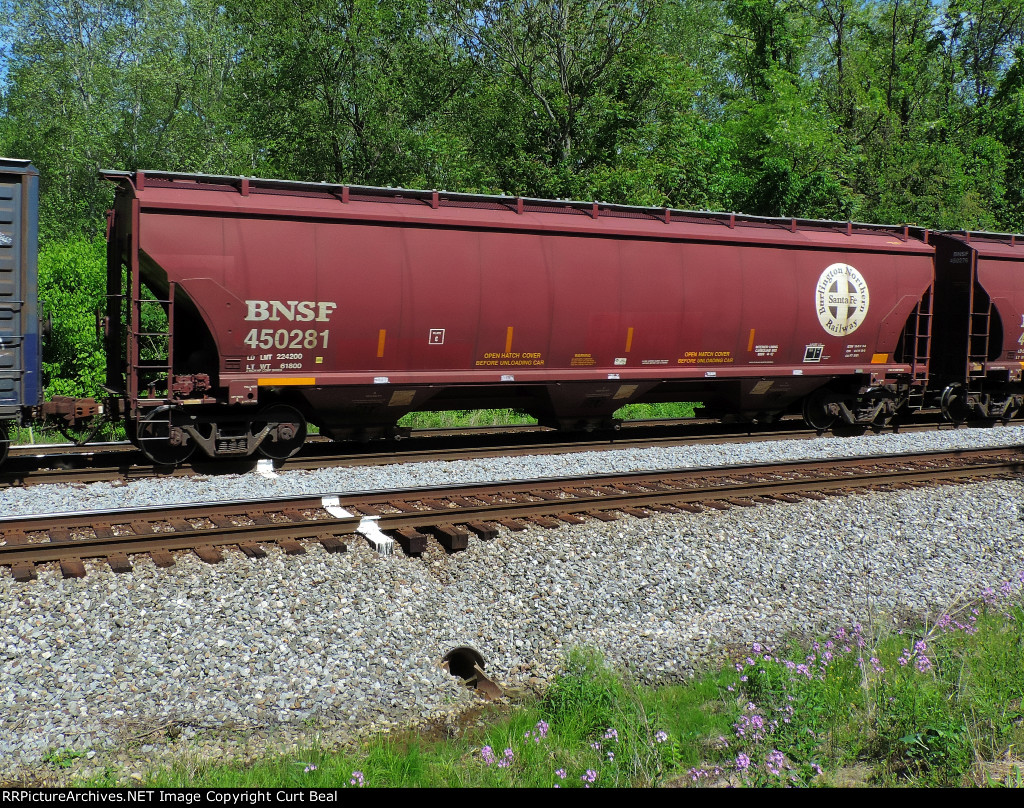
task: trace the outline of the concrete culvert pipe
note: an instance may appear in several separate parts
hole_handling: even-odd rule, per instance
[[[485,661],[481,653],[471,646],[459,646],[447,652],[442,659],[441,664],[452,675],[460,678],[469,686],[474,688],[480,695],[489,700],[501,698],[504,694],[501,688],[484,674]]]
[[[451,675],[461,678],[470,684],[478,677],[477,667],[482,671],[485,667],[486,663],[479,651],[469,646],[459,646],[448,651],[442,659],[442,666],[446,668]]]

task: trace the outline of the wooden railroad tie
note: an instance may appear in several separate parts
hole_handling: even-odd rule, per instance
[[[5,544],[9,546],[25,544],[28,543],[28,537],[22,530],[9,530],[4,532],[4,538]]]
[[[347,551],[348,547],[346,542],[341,539],[339,535],[326,533],[318,535],[317,539],[326,552],[331,553],[343,553]]]
[[[26,582],[36,580],[37,575],[34,563],[30,562],[17,562],[11,566],[12,575],[15,581],[22,582]]]
[[[175,565],[175,561],[174,558],[169,551],[160,548],[150,551],[150,556],[155,565],[159,568],[167,568]]]
[[[107,556],[106,560],[112,571],[119,574],[131,572],[132,566],[126,554],[117,552],[119,553],[113,553]]]
[[[80,578],[85,577],[86,573],[84,562],[79,558],[66,558],[59,561],[62,574],[64,578]]]
[[[497,538],[497,530],[492,523],[474,521],[466,524],[466,527],[483,541],[489,541]]]
[[[411,513],[418,512],[420,509],[407,502],[399,500],[389,500],[387,504],[398,511],[404,513]]]
[[[304,554],[306,551],[302,544],[298,540],[284,538],[276,540],[278,545],[287,555],[295,555]]]
[[[219,549],[211,545],[201,545],[192,549],[196,555],[203,561],[209,564],[219,563],[223,561],[223,555]]]
[[[468,547],[469,532],[464,529],[450,524],[443,524],[432,527],[432,530],[444,548],[449,552],[454,552],[464,550]]]
[[[406,554],[412,556],[417,556],[422,554],[426,549],[429,536],[413,528],[399,528],[389,532],[392,536],[400,545]]]
[[[560,527],[561,523],[555,519],[545,516],[533,516],[527,517],[528,521],[541,527],[550,529],[551,528]]]

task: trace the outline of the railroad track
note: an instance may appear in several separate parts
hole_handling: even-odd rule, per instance
[[[535,426],[466,428],[458,430],[418,430],[408,440],[359,446],[325,440],[310,440],[298,455],[276,466],[297,469],[382,465],[445,460],[452,460],[688,445],[692,444],[814,438],[819,433],[804,426],[802,420],[795,418],[770,425],[726,425],[710,420],[659,420],[631,422],[618,431],[609,431],[581,438],[567,439],[564,434]],[[257,468],[257,460],[197,462],[178,468],[156,468],[130,442],[88,445],[24,446],[12,447],[8,461],[0,472],[0,487],[138,479],[153,476],[190,476],[196,474],[243,473]],[[901,431],[922,431],[953,427],[932,421],[902,425]]]
[[[595,519],[609,522],[623,515],[642,518],[657,513],[693,512],[822,499],[866,489],[885,490],[1021,474],[1024,469],[1024,453],[1019,446],[740,466],[545,479],[317,497],[295,496],[266,501],[252,500],[0,518],[0,566],[8,566],[18,581],[36,578],[36,564],[58,562],[65,578],[85,575],[84,559],[103,558],[116,573],[132,570],[129,554],[148,554],[158,567],[174,565],[173,551],[190,550],[209,564],[223,560],[223,548],[234,546],[249,557],[264,557],[270,543],[289,554],[304,554],[307,542],[316,542],[329,552],[344,552],[352,539],[368,540],[383,552],[390,552],[396,542],[409,556],[423,554],[433,536],[449,553],[467,548],[471,534],[484,541],[496,537],[499,527],[522,531],[530,524],[549,527]]]

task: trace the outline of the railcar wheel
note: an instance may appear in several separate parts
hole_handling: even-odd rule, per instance
[[[102,427],[102,423],[98,423],[80,428],[75,428],[62,424],[57,427],[62,435],[75,445],[80,446],[85,445],[93,439]]]
[[[827,431],[835,423],[837,416],[828,411],[824,396],[817,392],[806,397],[803,402],[803,417],[807,425],[821,433]]]
[[[969,414],[966,392],[961,384],[955,383],[949,385],[944,389],[940,399],[940,405],[943,416],[953,424],[958,425],[966,421]]]
[[[190,457],[195,448],[195,442],[178,427],[183,416],[179,409],[167,406],[161,406],[148,413],[142,421],[138,423],[137,434],[137,443],[142,452],[156,465],[169,466],[179,465]]]
[[[882,431],[890,425],[894,418],[897,410],[896,400],[891,393],[883,389],[873,388],[865,395],[866,406],[873,407],[879,404],[885,404],[872,421],[870,425],[872,431],[877,433]]]
[[[8,454],[10,444],[8,428],[7,424],[0,423],[0,465],[4,462]]]
[[[251,430],[255,435],[271,424],[271,430],[258,447],[259,453],[268,458],[276,460],[284,460],[298,452],[304,444],[307,434],[307,426],[304,418],[299,411],[289,405],[275,404],[264,409],[252,423]]]

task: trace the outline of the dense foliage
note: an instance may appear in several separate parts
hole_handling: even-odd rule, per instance
[[[1024,229],[1024,63],[1024,3],[1015,0],[346,0],[30,0],[0,0],[6,79],[0,100],[0,153],[32,158],[43,173],[44,236],[95,235],[111,192],[95,175],[99,168],[197,171],[739,210],[751,213],[909,222],[938,227]]]
[[[86,333],[95,291],[75,285],[98,264],[95,244],[113,188],[96,174],[100,168],[187,171],[566,198],[961,228],[1021,231],[1024,222],[1024,2],[1007,0],[304,0],[0,0],[0,154],[31,158],[42,173],[41,229],[52,273],[42,279],[61,334]],[[99,383],[92,342],[84,342],[82,366],[68,370],[72,349],[53,343],[46,348],[51,394],[73,372],[83,393]],[[62,320],[77,298],[85,308]]]

